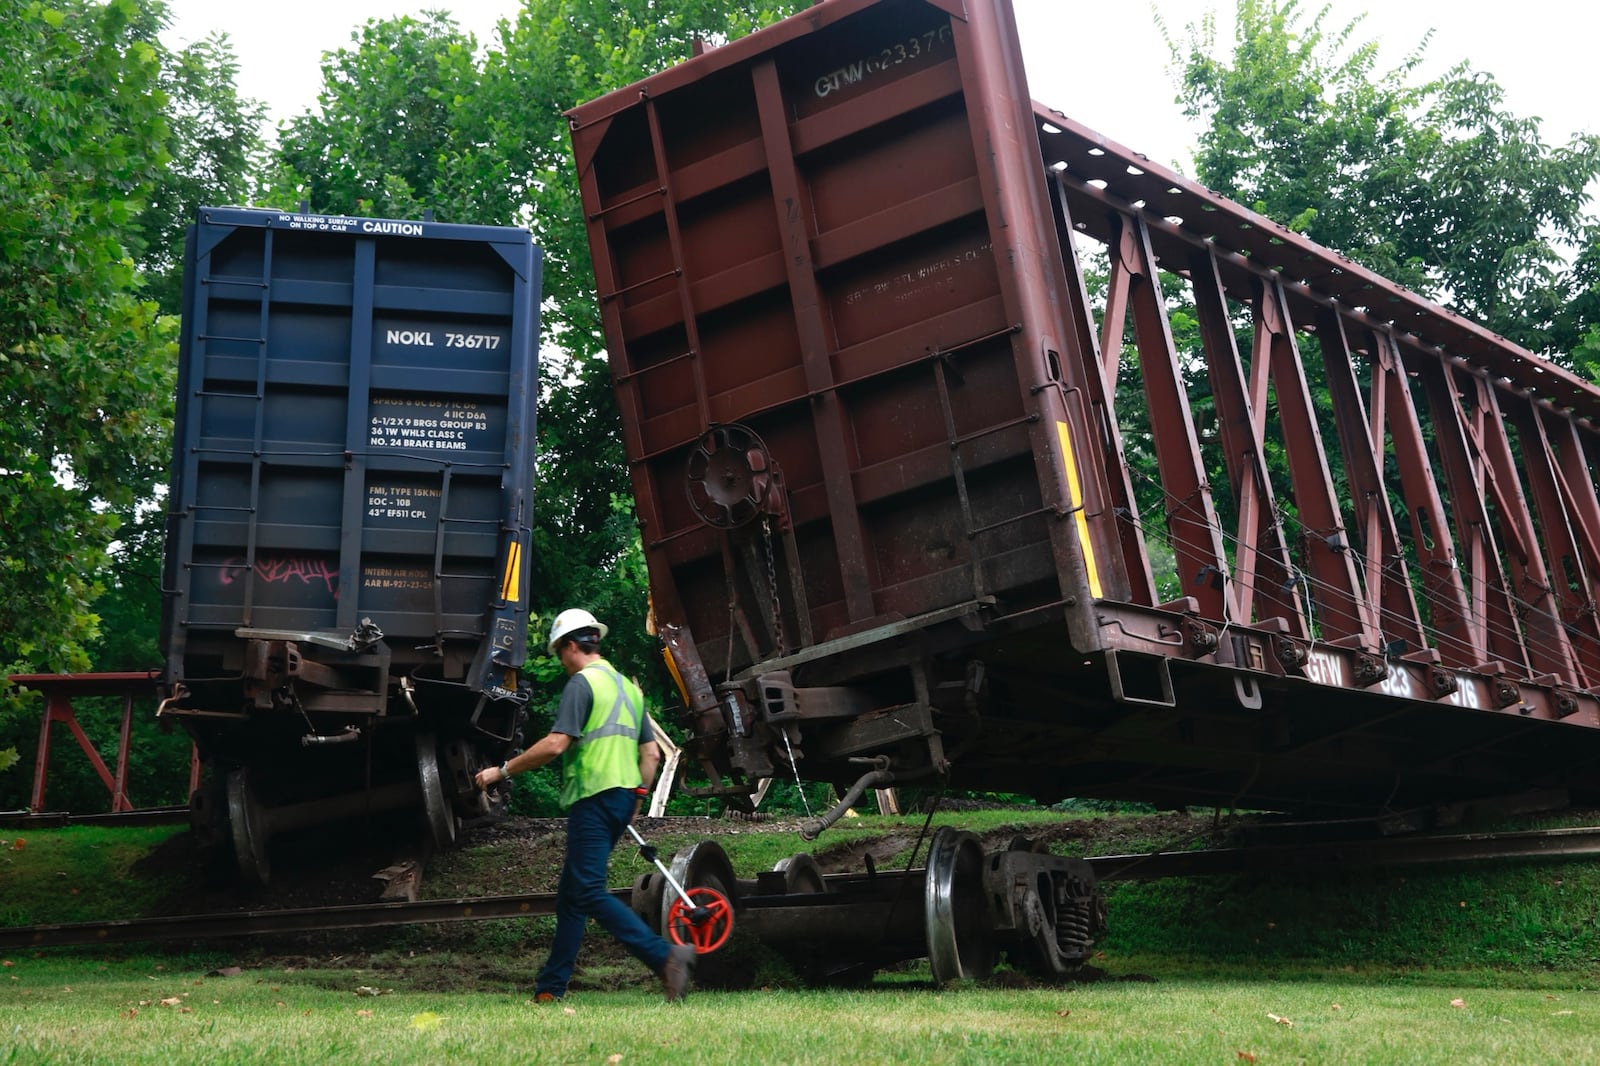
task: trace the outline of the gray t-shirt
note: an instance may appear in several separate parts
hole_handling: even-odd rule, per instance
[[[586,678],[581,673],[571,676],[563,691],[554,724],[550,732],[564,734],[576,738],[581,738],[593,706],[593,692]],[[645,714],[640,727],[639,744],[655,740],[650,718]]]

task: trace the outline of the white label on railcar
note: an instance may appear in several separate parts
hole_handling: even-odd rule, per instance
[[[1430,699],[1421,680],[1413,676],[1409,668],[1399,663],[1389,662],[1387,676],[1369,686],[1367,690],[1408,699]],[[1308,657],[1306,672],[1308,679],[1323,685],[1342,687],[1348,685],[1344,657],[1335,653],[1313,650]],[[1479,708],[1478,690],[1473,679],[1467,675],[1456,674],[1457,690],[1440,698],[1439,701],[1469,708]]]
[[[362,574],[362,584],[364,588],[404,591],[428,590],[434,586],[433,574],[426,569],[403,567],[364,567]]]
[[[815,96],[822,98],[857,84],[872,76],[931,54],[951,40],[951,28],[947,23],[922,33],[899,40],[877,51],[863,56],[816,79],[814,85]]]
[[[413,450],[454,451],[483,450],[500,450],[499,445],[489,439],[490,421],[488,413],[474,401],[458,399],[435,400],[383,397],[372,397],[369,421],[369,446]]]
[[[366,504],[368,518],[404,521],[430,521],[436,513],[441,490],[435,486],[407,485],[388,483],[373,483],[367,487]]]
[[[425,330],[386,328],[383,333],[386,346],[406,348],[446,348],[494,351],[502,345],[503,336],[493,333],[463,332],[429,329]]]
[[[301,214],[285,214],[277,215],[278,222],[292,229],[325,232],[357,232],[360,225],[364,220],[346,216],[332,216]]]

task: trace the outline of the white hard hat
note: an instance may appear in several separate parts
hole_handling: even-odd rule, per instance
[[[600,638],[604,638],[608,632],[608,627],[599,621],[589,612],[583,609],[575,608],[565,610],[558,614],[552,624],[547,645],[547,653],[554,656],[559,640],[572,633],[588,629],[596,630]]]

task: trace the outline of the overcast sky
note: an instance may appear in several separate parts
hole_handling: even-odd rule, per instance
[[[1233,0],[1133,0],[1015,0],[1032,96],[1109,138],[1187,172],[1193,136],[1175,103],[1166,50],[1151,13],[1157,9],[1176,38],[1209,11],[1218,12],[1220,38],[1231,41]],[[1564,143],[1576,132],[1600,132],[1600,94],[1594,90],[1600,7],[1588,0],[1329,0],[1331,26],[1367,13],[1358,39],[1380,41],[1379,69],[1393,69],[1433,29],[1425,72],[1436,73],[1463,59],[1497,77],[1512,112],[1542,117],[1546,143]],[[494,42],[496,22],[520,8],[518,0],[286,0],[264,6],[228,0],[168,0],[176,21],[166,40],[177,46],[219,29],[230,35],[240,62],[240,91],[267,103],[276,121],[313,107],[319,86],[321,54],[350,44],[353,31],[367,20],[434,8],[446,10],[485,44]],[[1306,10],[1316,11],[1316,0],[1305,0]]]

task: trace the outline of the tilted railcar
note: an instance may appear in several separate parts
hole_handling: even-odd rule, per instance
[[[525,229],[204,207],[189,232],[162,626],[168,694],[159,711],[191,732],[211,773],[193,802],[197,824],[230,840],[244,876],[264,882],[271,871],[267,842],[280,831],[354,814],[416,807],[438,845],[452,842],[459,820],[483,813],[470,775],[517,744],[527,693],[518,676],[526,645],[541,255]]]
[[[569,112],[601,307],[659,628],[681,684],[704,790],[741,803],[766,778],[835,781],[846,801],[810,825],[818,832],[867,788],[904,784],[1287,811],[1320,817],[1426,821],[1463,804],[1515,796],[1553,802],[1600,795],[1599,509],[1594,478],[1600,393],[1571,374],[1030,100],[1006,0],[823,0],[799,15]],[[1175,281],[1200,339],[1180,351],[1162,285]]]

